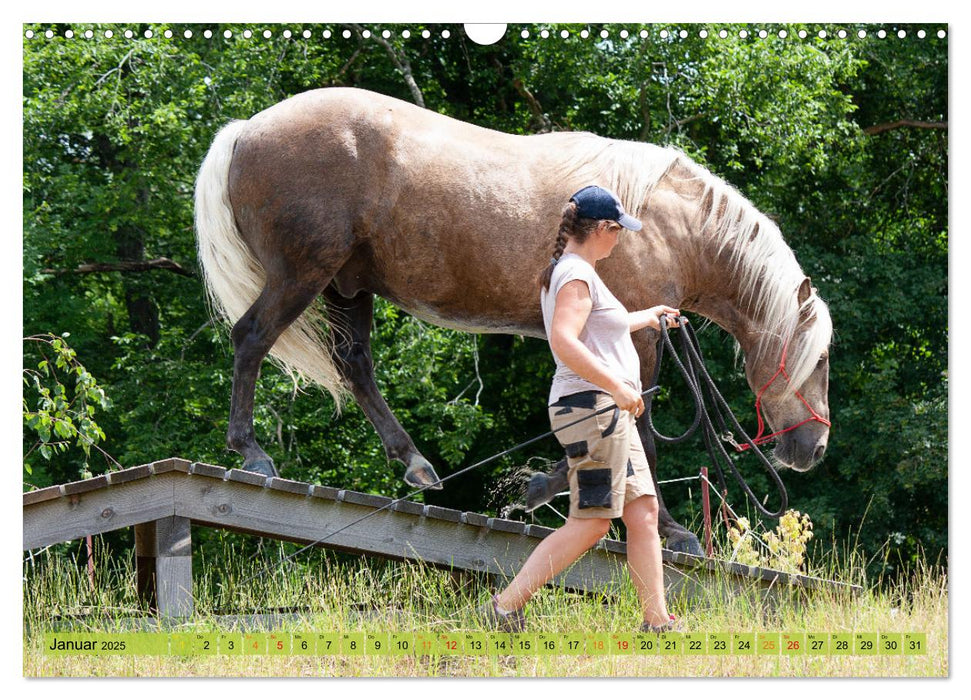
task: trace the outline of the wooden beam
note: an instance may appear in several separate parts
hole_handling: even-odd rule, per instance
[[[276,489],[226,481],[187,479],[177,485],[175,494],[176,514],[199,524],[302,543],[319,542],[323,546],[349,552],[374,555],[395,559],[420,561],[434,565],[510,577],[515,574],[538,543],[539,538],[524,536],[524,523],[488,518],[490,527],[475,527],[458,522],[461,512],[424,505],[421,515],[390,509],[375,513],[375,505],[358,503],[368,494],[339,494],[341,500],[315,497],[281,488]],[[611,585],[625,562],[614,553],[602,549],[591,551],[561,577],[560,583],[570,588],[589,590]],[[366,520],[353,524],[366,515]]]
[[[31,549],[133,526],[176,514],[173,496],[174,485],[182,474],[175,471],[105,487],[95,490],[64,494],[59,498],[46,500],[23,507],[23,550]]]

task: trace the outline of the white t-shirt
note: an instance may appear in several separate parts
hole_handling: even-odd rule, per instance
[[[564,285],[573,280],[582,280],[587,284],[592,301],[592,310],[578,339],[606,366],[607,370],[629,385],[637,392],[641,392],[640,363],[631,338],[628,312],[609,290],[591,265],[579,255],[569,253],[561,256],[552,274],[549,290],[541,289],[541,305],[547,338],[551,338],[551,328],[557,294]],[[604,389],[582,378],[565,365],[553,351],[556,368],[552,383],[549,404],[553,404],[563,396],[589,390],[605,391]]]

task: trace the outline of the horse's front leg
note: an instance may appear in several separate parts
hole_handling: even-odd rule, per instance
[[[350,299],[343,297],[331,286],[323,292],[331,322],[341,324],[347,333],[334,333],[333,357],[357,402],[380,436],[389,460],[398,460],[406,466],[404,477],[405,483],[417,488],[441,489],[439,478],[431,464],[419,453],[412,440],[393,414],[375,383],[370,337],[373,314],[373,294],[364,290]]]

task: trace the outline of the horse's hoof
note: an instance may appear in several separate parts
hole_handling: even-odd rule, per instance
[[[268,477],[277,477],[278,473],[271,459],[267,458],[263,459],[257,459],[245,461],[242,467],[243,470],[258,473]]]
[[[525,512],[530,512],[552,500],[558,493],[569,488],[566,469],[557,468],[551,473],[537,473],[532,476],[527,487]]]
[[[439,490],[443,489],[440,479],[431,464],[421,456],[411,458],[410,463],[405,472],[404,477],[405,482],[411,487],[424,489]]]
[[[677,533],[679,534],[667,537],[665,543],[665,548],[672,551],[679,552],[695,556],[704,557],[705,554],[697,537],[692,533]]]

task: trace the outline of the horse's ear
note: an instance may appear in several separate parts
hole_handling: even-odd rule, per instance
[[[797,297],[801,322],[808,321],[812,314],[812,308],[805,305],[807,301],[815,291],[812,286],[811,280],[807,275],[801,283],[797,292]]]
[[[801,283],[797,293],[798,304],[801,306],[807,301],[814,291],[812,285],[811,280],[807,275]]]

